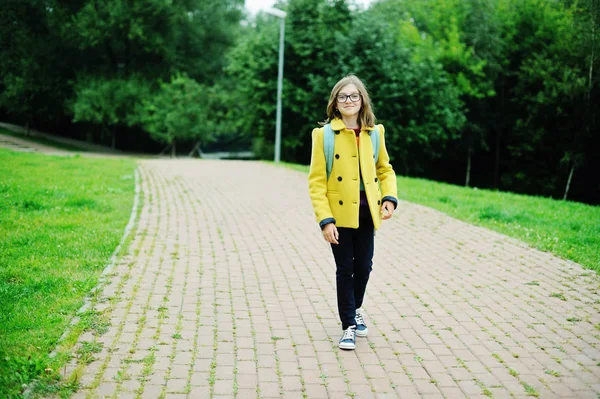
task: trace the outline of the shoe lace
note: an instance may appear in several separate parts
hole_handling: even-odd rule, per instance
[[[360,313],[356,313],[356,315],[355,319],[358,325],[365,325],[364,319]]]
[[[353,340],[355,336],[355,328],[353,325],[345,330],[343,335],[342,340],[344,340],[348,339]]]

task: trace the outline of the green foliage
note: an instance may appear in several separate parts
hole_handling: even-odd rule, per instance
[[[2,64],[0,68],[0,113],[11,115],[25,122],[58,120],[84,123],[115,135],[128,133],[126,128],[137,129],[143,116],[142,100],[150,98],[161,82],[179,74],[185,74],[200,84],[212,87],[219,80],[225,60],[224,55],[239,32],[239,22],[242,15],[243,0],[188,0],[175,2],[158,0],[109,0],[104,2],[81,0],[71,2],[10,0],[3,10],[0,27]],[[205,111],[201,114],[211,116],[221,115]],[[206,106],[219,106],[215,100]]]
[[[73,122],[85,121],[99,124],[104,126],[122,124],[132,125],[138,122],[138,114],[142,99],[149,97],[150,91],[143,80],[134,78],[128,79],[82,79],[75,87],[75,100],[72,104]]]
[[[184,75],[174,75],[169,83],[162,83],[158,91],[143,101],[143,113],[139,121],[155,140],[166,143],[172,143],[177,140],[186,139],[200,141],[209,139],[212,127],[209,122],[209,114],[206,105],[209,93],[194,80]]]
[[[464,122],[461,103],[448,75],[431,58],[417,59],[411,49],[396,48],[395,39],[387,34],[389,27],[366,13],[351,13],[345,1],[330,2],[319,0],[290,0],[287,10],[286,33],[283,132],[283,158],[308,163],[310,140],[310,131],[326,118],[325,110],[331,89],[345,74],[356,73],[371,88],[378,117],[391,128],[388,140],[392,155],[402,159],[416,146],[422,146],[431,151],[427,157],[439,155],[437,151],[449,137],[453,137]],[[243,105],[237,119],[239,128],[255,137],[255,150],[264,158],[271,158],[276,104],[273,100],[276,89],[278,22],[259,15],[256,29],[248,33],[231,52],[228,72],[239,84],[234,97]],[[411,168],[415,162],[405,162],[407,170]]]
[[[479,16],[485,18],[492,10],[486,9],[476,0],[437,0],[425,2],[408,2],[404,0],[389,0],[375,5],[373,12],[379,17],[388,20],[397,37],[399,46],[408,46],[415,49],[414,54],[415,59],[421,59],[425,57],[432,57],[441,64],[450,75],[461,96],[477,98],[483,98],[494,94],[491,85],[484,72],[487,61],[476,53],[474,47],[475,43],[470,40],[468,30],[472,22],[469,16],[479,12]],[[480,19],[477,24],[481,24]]]
[[[530,173],[520,174],[515,169],[504,181],[520,191],[526,191],[528,186],[541,187],[544,192],[555,193],[564,186],[564,179],[558,179],[558,173],[541,174],[531,170],[531,165],[537,164],[539,158],[550,160],[552,170],[559,171],[567,159],[583,162],[586,143],[590,138],[590,128],[586,126],[586,108],[585,100],[586,76],[578,59],[579,48],[573,43],[581,43],[574,17],[576,6],[566,7],[563,3],[532,0],[524,2],[515,2],[507,14],[507,35],[514,44],[507,53],[508,65],[506,72],[507,82],[502,89],[512,98],[507,108],[511,110],[512,128],[507,140],[507,147],[516,165]]]
[[[104,2],[84,1],[79,8],[75,9],[70,20],[62,27],[62,32],[77,49],[88,55],[85,64],[87,72],[97,76],[102,76],[139,74],[149,79],[161,78],[165,79],[178,72],[183,72],[200,81],[212,81],[217,77],[223,64],[223,51],[230,45],[236,34],[235,26],[241,17],[242,0],[189,0],[177,2],[158,0],[109,0]]]
[[[400,48],[413,48],[416,59],[433,57],[449,75],[465,106],[466,122],[461,130],[461,137],[457,143],[458,152],[444,154],[448,159],[463,157],[470,161],[473,154],[482,159],[478,152],[493,149],[495,153],[493,185],[528,192],[535,192],[558,196],[564,188],[568,170],[583,165],[588,157],[585,148],[592,140],[591,133],[596,123],[590,104],[597,73],[592,73],[594,61],[590,55],[593,41],[589,32],[598,27],[597,9],[590,0],[581,2],[529,0],[441,0],[426,1],[385,0],[375,4],[372,12],[389,23]],[[549,160],[550,169],[541,172],[535,169],[541,159]],[[582,66],[589,63],[589,79]],[[449,137],[448,148],[456,137]],[[478,176],[486,172],[475,170]],[[428,170],[427,163],[419,162]],[[586,42],[587,52],[582,51]]]
[[[253,135],[261,138],[266,135],[267,131],[274,132],[274,125],[272,115],[275,115],[276,81],[277,71],[275,61],[277,54],[277,25],[264,23],[258,20],[256,30],[248,29],[229,53],[227,70],[228,80],[237,82],[228,98],[229,107],[231,111],[229,121],[239,134],[248,136]],[[283,93],[284,103],[288,103],[289,97],[286,80]],[[270,138],[270,142],[274,143],[274,138]]]
[[[282,134],[282,158],[306,157],[306,150],[310,137],[309,133],[318,121],[325,120],[324,112],[331,87],[343,74],[341,63],[337,62],[338,56],[335,47],[337,38],[348,32],[352,19],[350,11],[344,1],[327,2],[320,0],[298,0],[289,2],[287,7],[283,99],[284,108]],[[259,14],[256,20],[256,28],[247,31],[229,54],[228,77],[238,83],[231,98],[238,110],[235,114],[236,125],[240,133],[253,136],[255,142],[254,149],[262,158],[272,158],[274,140],[276,103],[279,31],[279,21],[269,16]],[[323,74],[323,68],[326,64],[328,74]]]
[[[0,398],[19,398],[22,385],[40,377],[54,382],[65,359],[59,356],[51,360],[48,356],[86,296],[97,283],[98,278],[120,240],[131,211],[133,196],[135,163],[127,159],[101,159],[77,157],[54,157],[36,154],[26,154],[0,150],[0,210],[0,294]]]
[[[53,7],[53,1],[27,0],[10,0],[2,4],[2,13],[0,13],[0,56],[2,60],[0,64],[0,111],[29,124],[35,119],[47,121],[56,121],[64,111],[63,101],[69,94],[68,82],[73,76],[73,68],[66,67],[59,31],[56,27],[56,16],[47,11]]]
[[[365,14],[358,17],[356,28],[347,36],[347,40],[340,40],[344,53],[339,57],[343,63],[354,67],[351,71],[356,73],[366,81],[370,86],[377,117],[386,125],[386,145],[394,162],[403,168],[397,168],[404,174],[410,174],[420,167],[420,161],[440,156],[446,143],[457,135],[465,120],[464,116],[463,105],[459,98],[459,92],[452,84],[450,77],[432,57],[417,58],[414,49],[399,46],[394,38],[387,35],[387,25],[377,23],[377,17]],[[369,42],[379,43],[377,47],[365,52],[358,60],[355,56],[368,46]],[[413,158],[410,154],[418,149],[423,158]]]
[[[176,3],[153,0],[135,1],[112,0],[101,4],[86,3],[74,16],[70,25],[66,29],[82,51],[98,54],[103,62],[92,63],[83,71],[75,89],[75,99],[72,106],[75,122],[83,121],[101,124],[106,128],[117,125],[140,126],[155,140],[171,144],[176,140],[208,140],[208,136],[217,124],[220,113],[209,111],[219,107],[220,100],[213,89],[198,82],[216,82],[224,60],[223,51],[235,37],[236,30],[231,27],[241,18],[240,1],[189,1]],[[170,78],[170,84],[162,82]]]
[[[3,398],[16,398],[20,397],[19,393],[22,387],[32,384],[33,380],[40,379],[47,383],[56,381],[58,378],[57,373],[48,372],[46,363],[43,359],[21,356],[17,354],[10,356],[0,349],[0,392]]]

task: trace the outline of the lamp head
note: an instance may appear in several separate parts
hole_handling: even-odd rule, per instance
[[[274,8],[273,9],[272,7],[265,10],[264,11],[268,14],[275,16],[279,18],[285,19],[287,15],[287,13],[281,10]]]

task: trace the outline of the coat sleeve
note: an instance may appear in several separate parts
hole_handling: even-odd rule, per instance
[[[308,177],[309,187],[309,193],[310,197],[316,217],[317,222],[323,227],[322,222],[326,221],[331,218],[331,222],[335,222],[329,204],[327,197],[327,185],[326,162],[323,144],[323,128],[314,128],[312,134],[312,148],[310,168]]]
[[[380,141],[380,147],[379,154],[376,166],[376,173],[381,185],[382,194],[382,198],[391,197],[394,199],[387,198],[397,205],[397,182],[395,173],[389,161],[389,155],[386,148],[385,141],[385,130],[383,125],[379,125]]]

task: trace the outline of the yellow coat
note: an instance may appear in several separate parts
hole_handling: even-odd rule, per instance
[[[389,162],[389,157],[385,145],[383,125],[379,125],[380,145],[377,165],[374,161],[374,152],[369,134],[373,128],[362,128],[359,138],[360,148],[358,148],[354,131],[347,128],[341,119],[336,118],[331,122],[331,126],[335,133],[334,138],[334,158],[330,178],[327,179],[323,139],[324,133],[324,128],[315,128],[312,133],[312,151],[309,175],[309,193],[318,223],[330,218],[334,218],[337,227],[358,228],[359,222],[360,192],[360,178],[361,172],[369,206],[375,230],[379,228],[382,220],[380,210],[383,197],[389,197],[397,198],[397,188],[396,177],[392,167]]]

